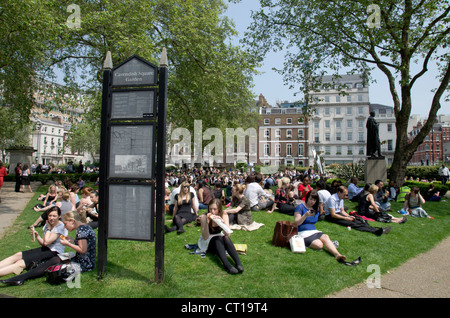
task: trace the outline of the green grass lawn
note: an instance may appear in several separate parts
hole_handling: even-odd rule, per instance
[[[265,225],[256,231],[234,231],[232,237],[233,243],[243,243],[248,245],[248,255],[241,255],[241,260],[245,269],[244,274],[232,275],[226,273],[217,257],[210,255],[203,257],[191,254],[184,244],[196,244],[200,233],[200,227],[196,226],[185,227],[186,233],[179,235],[175,232],[165,234],[165,255],[164,282],[159,284],[155,282],[155,250],[153,242],[144,242],[120,240],[108,240],[108,263],[107,272],[101,280],[97,280],[97,270],[82,274],[79,288],[70,288],[65,284],[57,286],[49,285],[44,277],[28,281],[21,287],[0,286],[0,293],[18,297],[35,298],[47,297],[82,298],[281,298],[318,298],[365,281],[372,272],[367,272],[367,267],[371,264],[378,264],[382,273],[397,267],[411,258],[430,249],[450,234],[450,200],[439,202],[427,202],[424,208],[435,220],[410,217],[405,224],[388,224],[392,226],[391,233],[379,237],[369,233],[360,232],[323,221],[317,223],[317,228],[330,236],[332,240],[338,240],[340,244],[339,251],[352,261],[361,255],[362,263],[356,267],[340,264],[326,251],[307,250],[305,254],[294,254],[287,248],[274,247],[271,243],[275,223],[279,220],[293,220],[293,217],[277,213],[253,212],[253,220]],[[0,258],[2,259],[18,251],[37,247],[37,242],[32,244],[27,227],[40,215],[31,209],[37,203],[36,198],[47,190],[47,185],[39,189],[24,211],[17,219],[0,242]],[[401,209],[401,204],[393,202],[393,211]],[[352,209],[356,204],[347,201],[345,205]],[[386,224],[370,222],[372,226],[386,226]],[[391,212],[395,216],[401,216],[396,212]],[[165,218],[170,224],[170,216]]]

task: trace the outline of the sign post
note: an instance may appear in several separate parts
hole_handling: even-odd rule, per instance
[[[158,237],[164,226],[165,158],[166,148],[165,144],[166,124],[167,65],[158,67],[136,55],[134,55],[114,68],[110,62],[108,67],[104,67],[103,95],[99,185],[100,207],[98,237],[98,275],[100,279],[107,269],[107,239],[154,241],[156,229],[155,260],[156,265],[155,276],[158,282],[163,281],[163,272],[164,236]]]

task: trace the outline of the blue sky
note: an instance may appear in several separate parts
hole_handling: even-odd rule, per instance
[[[301,95],[294,96],[295,90],[289,90],[289,87],[282,82],[282,76],[272,70],[273,67],[282,68],[284,56],[283,52],[271,53],[267,55],[263,66],[258,70],[264,73],[255,77],[253,91],[256,96],[263,94],[269,104],[273,105],[278,101],[285,100],[294,101],[302,97]],[[435,68],[431,68],[426,74],[414,84],[412,96],[413,104],[412,114],[417,114],[427,118],[433,95],[430,90],[437,87],[439,83],[435,78],[438,73]],[[229,3],[229,8],[226,15],[233,20],[240,37],[242,36],[247,27],[251,24],[251,11],[259,9],[259,0],[243,0],[238,4]],[[370,102],[389,106],[393,106],[392,98],[390,94],[386,77],[382,72],[377,70],[371,75],[376,79],[376,83],[371,83],[369,89],[369,94]],[[450,115],[450,102],[444,102],[444,98],[441,98],[441,108],[438,114],[443,114]]]

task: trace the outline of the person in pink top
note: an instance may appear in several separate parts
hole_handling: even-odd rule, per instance
[[[6,168],[4,167],[2,162],[0,160],[0,195],[1,195],[1,191],[3,184],[3,176],[4,178],[7,174]],[[0,203],[1,201],[1,196],[0,197]]]

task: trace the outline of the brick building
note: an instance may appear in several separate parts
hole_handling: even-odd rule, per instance
[[[309,166],[309,149],[308,122],[302,111],[302,105],[293,103],[283,102],[272,107],[267,102],[262,94],[259,97],[258,105],[261,117],[258,129],[258,164],[269,165]]]

